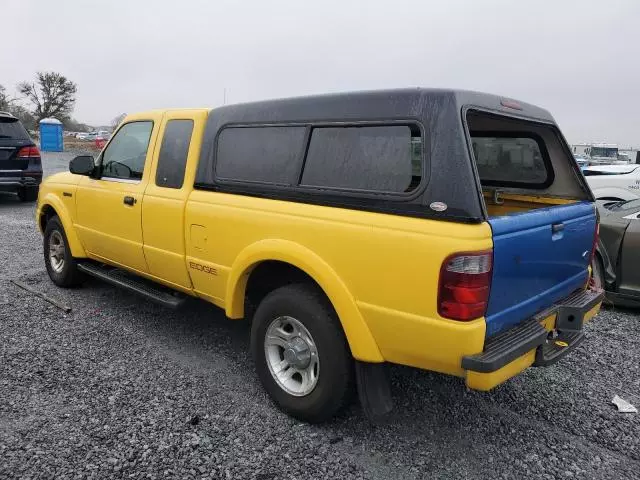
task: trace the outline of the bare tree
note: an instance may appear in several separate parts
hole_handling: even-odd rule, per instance
[[[23,106],[16,102],[16,99],[6,94],[6,89],[0,84],[0,111],[6,111],[18,118],[27,130],[32,130],[36,129],[37,123],[32,114]]]
[[[32,83],[26,82],[21,82],[18,86],[18,92],[26,98],[29,102],[33,104],[33,114],[38,121],[44,118],[51,117],[55,117],[62,120],[68,118],[73,110],[75,103],[75,99],[77,88],[76,84],[61,74],[54,72],[38,72],[36,75],[36,81]]]
[[[10,105],[8,110],[11,114],[18,118],[27,130],[35,130],[39,127],[35,118],[24,106],[14,103]]]
[[[91,130],[90,127],[70,117],[63,120],[64,129],[73,132],[87,132]]]
[[[4,86],[0,85],[0,111],[8,111],[12,103],[12,101],[8,96],[6,93],[6,90]]]
[[[123,121],[127,114],[125,113],[121,113],[121,114],[117,116],[111,120],[111,126],[114,131],[120,124]]]

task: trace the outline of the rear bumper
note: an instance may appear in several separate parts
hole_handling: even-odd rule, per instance
[[[612,305],[617,307],[640,308],[640,295],[632,295],[616,292],[606,291],[606,297],[604,303]]]
[[[488,340],[485,344],[483,352],[462,358],[462,367],[466,372],[467,385],[471,388],[482,390],[489,390],[530,366],[547,366],[555,363],[573,350],[584,340],[583,323],[596,315],[604,298],[604,291],[579,290],[549,308],[520,324]]]
[[[42,173],[35,172],[13,173],[0,171],[0,191],[14,191],[23,187],[36,187],[42,182]]]

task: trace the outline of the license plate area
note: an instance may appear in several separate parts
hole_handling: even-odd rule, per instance
[[[560,302],[534,316],[535,319],[545,327],[548,331],[567,332],[578,332],[582,330],[586,314],[601,302],[604,296],[603,292],[588,289],[577,291]]]
[[[16,148],[12,147],[0,147],[0,161],[2,161],[6,160],[12,156]]]
[[[555,329],[560,331],[575,332],[582,330],[584,318],[586,311],[584,307],[564,306],[559,306],[557,312]]]

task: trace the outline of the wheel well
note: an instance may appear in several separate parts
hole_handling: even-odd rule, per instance
[[[602,255],[600,251],[596,249],[595,253],[594,254],[593,261],[598,262],[600,267],[604,274],[604,261]]]
[[[307,283],[315,286],[324,293],[322,289],[312,277],[302,270],[288,263],[279,261],[263,261],[252,270],[248,279],[245,294],[245,317],[250,316],[254,310],[264,297],[274,290],[283,286],[295,283]]]
[[[47,224],[51,218],[57,215],[57,213],[54,208],[49,205],[44,205],[42,208],[39,220],[39,224],[42,232],[44,232]]]

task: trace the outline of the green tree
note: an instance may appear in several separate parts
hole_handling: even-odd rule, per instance
[[[37,72],[35,82],[21,82],[18,86],[18,91],[33,107],[31,113],[38,121],[44,118],[53,117],[62,120],[69,118],[73,110],[76,99],[77,87],[75,83],[71,81],[61,74],[56,72]]]

